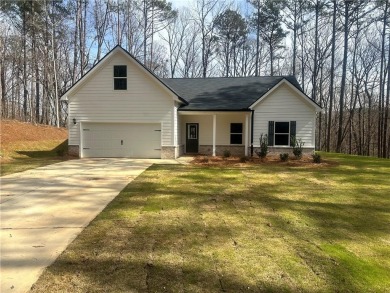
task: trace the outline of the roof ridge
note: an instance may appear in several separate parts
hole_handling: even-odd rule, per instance
[[[194,79],[198,80],[217,79],[236,79],[255,78],[265,78],[263,77],[270,78],[283,78],[292,77],[297,78],[293,75],[281,75],[275,76],[264,75],[260,76],[246,76],[228,77],[185,77],[161,78],[159,79],[166,80],[194,80]]]

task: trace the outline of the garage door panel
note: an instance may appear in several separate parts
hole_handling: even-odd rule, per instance
[[[124,123],[83,123],[82,128],[82,139],[83,157],[123,157],[146,158],[161,158],[161,128],[160,124],[146,124]]]

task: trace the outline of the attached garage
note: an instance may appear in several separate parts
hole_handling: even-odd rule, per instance
[[[87,122],[81,122],[81,157],[118,157],[141,158],[161,158],[161,125],[157,123],[109,123]]]

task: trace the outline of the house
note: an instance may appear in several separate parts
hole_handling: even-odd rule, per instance
[[[145,158],[176,158],[184,154],[195,154],[220,155],[227,149],[234,155],[251,155],[259,146],[260,134],[268,134],[269,151],[280,152],[287,152],[291,149],[290,140],[292,136],[303,139],[305,151],[313,151],[315,146],[316,113],[322,109],[303,92],[294,76],[266,77],[210,78],[180,79],[160,79],[147,69],[121,46],[117,46],[110,52],[63,95],[62,100],[67,101],[69,114],[69,153],[81,157],[122,157]]]

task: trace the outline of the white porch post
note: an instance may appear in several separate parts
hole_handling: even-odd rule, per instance
[[[212,156],[216,156],[216,116],[214,113],[213,118],[213,143]]]
[[[246,114],[245,119],[245,156],[248,156],[249,140],[249,114]]]

